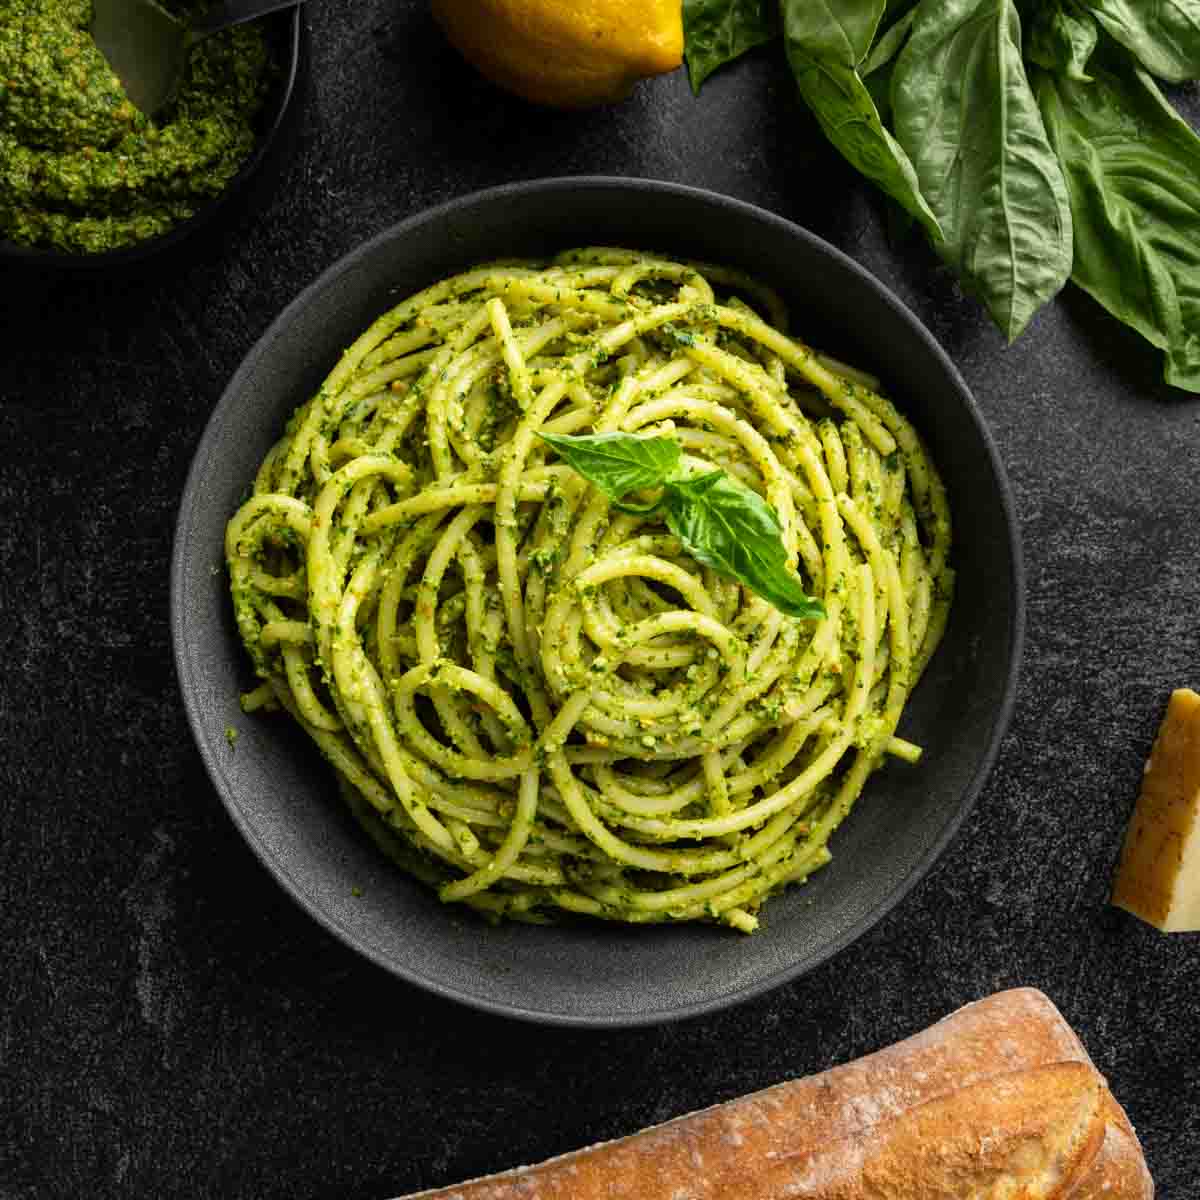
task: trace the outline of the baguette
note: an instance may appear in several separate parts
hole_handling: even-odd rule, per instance
[[[960,1009],[917,1035],[848,1064],[711,1107],[625,1137],[524,1167],[450,1187],[416,1193],[402,1200],[899,1200],[1151,1200],[1155,1190],[1134,1130],[1072,1029],[1048,998],[1032,988],[1001,992]]]

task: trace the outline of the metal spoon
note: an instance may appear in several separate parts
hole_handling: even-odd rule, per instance
[[[146,115],[152,116],[174,97],[191,50],[196,43],[220,30],[302,2],[298,0],[228,0],[189,25],[160,8],[153,0],[93,0],[92,37],[120,80],[130,101]]]

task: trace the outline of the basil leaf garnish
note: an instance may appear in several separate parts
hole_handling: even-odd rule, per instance
[[[641,437],[619,432],[586,435],[560,435],[543,433],[538,435],[553,447],[565,462],[612,499],[619,500],[628,493],[659,486],[679,467],[681,449],[674,439],[663,437]]]
[[[718,470],[705,475],[667,481],[664,488],[663,507],[667,527],[677,536],[689,554],[703,564],[743,584],[788,616],[812,620],[825,615],[822,604],[806,594],[799,580],[787,567],[787,555],[781,537],[782,530],[776,512],[756,493]]]
[[[541,435],[574,470],[603,491],[619,510],[646,516],[660,511],[667,526],[694,559],[754,591],[788,616],[812,620],[824,616],[823,604],[807,595],[798,577],[789,569],[778,514],[756,493],[718,470],[701,475],[679,476],[681,452],[674,439],[663,437],[642,438],[624,432],[593,435]],[[622,502],[626,493],[661,487],[659,497],[642,505]]]

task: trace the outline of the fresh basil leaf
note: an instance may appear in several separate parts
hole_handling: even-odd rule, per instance
[[[807,596],[798,577],[789,570],[777,514],[758,494],[731,479],[721,470],[703,475],[666,481],[663,508],[666,525],[680,540],[687,552],[701,563],[743,584],[787,615],[805,620],[824,616],[822,603]]]
[[[1025,59],[1048,69],[1057,71],[1072,79],[1086,82],[1090,80],[1086,67],[1099,39],[1099,29],[1094,19],[1069,0],[1047,0],[1035,12],[1025,46]]]
[[[628,493],[659,486],[678,468],[681,456],[680,447],[674,439],[665,437],[641,437],[626,433],[614,432],[577,436],[541,433],[540,437],[552,446],[567,464],[613,499],[619,499]]]
[[[1200,138],[1174,110],[1147,73],[1127,62],[1119,67],[1111,61],[1092,63],[1093,82],[1085,84],[1043,72],[1037,78],[1037,93],[1050,138],[1064,169],[1069,189],[1076,234],[1072,279],[1111,313],[1166,353],[1163,376],[1173,386],[1200,393]]]
[[[1132,54],[1153,74],[1170,82],[1182,82],[1200,76],[1200,0],[1160,0],[1151,4],[1145,0],[1081,0],[1102,27]]]
[[[683,0],[683,22],[685,42],[685,55],[691,87],[697,95],[705,79],[720,67],[732,61],[751,49],[772,39],[778,31],[773,0]]]
[[[885,32],[879,35],[859,70],[859,74],[874,102],[882,123],[887,127],[892,121],[891,87],[896,59],[908,38],[915,16],[916,0],[889,0],[883,21],[884,25],[899,11],[900,15]],[[890,195],[884,195],[885,215],[890,245],[897,246],[914,232],[916,225],[915,217]]]
[[[886,0],[783,0],[785,37],[804,46],[806,52],[856,68],[867,56],[887,7]]]
[[[1009,341],[1016,338],[1036,311],[1060,290],[1070,275],[1072,247],[1071,214],[1063,173],[1047,140],[1039,108],[1028,83],[1022,59],[1020,22],[1013,0],[942,0],[919,6],[911,35],[897,61],[892,90],[896,135],[911,158],[921,187],[945,235],[936,249],[969,289],[980,295]]]
[[[859,70],[860,76],[865,79],[878,71],[882,67],[892,62],[899,53],[908,37],[915,17],[915,9],[911,9],[875,40]]]
[[[896,60],[910,33],[915,16],[914,5],[877,39],[866,58],[859,68],[859,73],[874,103],[884,126],[889,127],[892,122],[892,109],[891,90]],[[889,204],[895,207],[894,201],[889,197]]]
[[[869,49],[869,38],[864,42],[865,31],[875,29],[883,6],[876,2],[844,0],[838,4],[810,4],[810,0],[782,0],[787,57],[803,99],[816,117],[827,139],[859,172],[882,188],[923,224],[933,239],[942,237],[938,222],[923,194],[917,176],[907,154],[883,124],[878,109],[856,67]],[[824,24],[817,18],[833,7],[844,10],[861,9],[860,20]]]

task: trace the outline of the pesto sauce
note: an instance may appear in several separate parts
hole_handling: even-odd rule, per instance
[[[82,253],[106,252],[164,233],[222,192],[253,149],[256,136],[252,125],[270,81],[271,65],[260,25],[253,22],[222,31],[194,47],[177,99],[153,122],[132,105],[90,35],[91,0],[0,0],[0,236],[18,244]],[[207,6],[185,0],[160,0],[169,11],[186,18]]]

